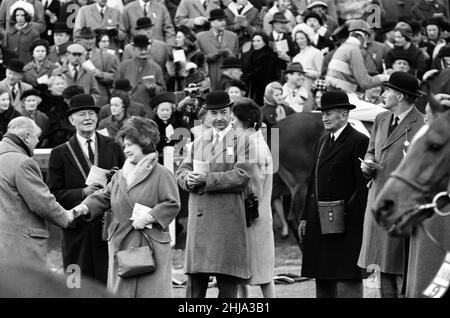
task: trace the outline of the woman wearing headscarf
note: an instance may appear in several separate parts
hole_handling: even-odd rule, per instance
[[[127,93],[123,91],[118,90],[114,90],[110,98],[110,105],[111,115],[101,120],[98,127],[98,130],[106,129],[108,133],[108,136],[115,138],[117,134],[120,130],[127,119],[130,117],[127,112],[130,104],[130,101]]]
[[[258,105],[262,105],[264,98],[264,92],[265,88],[270,82],[278,80],[280,77],[280,67],[278,58],[269,45],[269,38],[266,34],[257,32],[252,37],[252,49],[249,54],[247,61],[244,62],[245,66],[245,71],[242,80],[246,81],[249,88],[249,97],[255,101]]]
[[[115,174],[105,188],[94,193],[85,199],[75,210],[83,214],[88,221],[93,220],[111,208],[113,218],[108,231],[109,235],[108,244],[109,256],[108,277],[107,288],[118,297],[135,298],[171,298],[172,284],[172,262],[170,240],[168,229],[169,225],[179,212],[180,202],[177,185],[174,175],[166,168],[158,163],[158,156],[155,148],[159,141],[159,135],[157,126],[152,120],[140,117],[132,116],[124,125],[118,134],[118,140],[123,142],[125,155],[128,157],[122,169]],[[118,261],[116,254],[120,251],[143,246],[151,247],[156,268],[154,272],[148,272],[127,277],[121,277]],[[137,204],[141,205],[141,213],[132,216]]]
[[[268,84],[265,90],[264,99],[264,105],[261,109],[263,116],[263,121],[267,127],[267,139],[270,147],[271,145],[271,128],[279,121],[296,112],[284,102],[282,95],[283,94],[282,85],[278,82],[273,82]],[[282,225],[282,232],[281,237],[284,239],[288,238],[289,234],[289,228],[284,214],[283,203],[281,199],[281,195],[289,195],[289,190],[278,174],[274,174],[273,179],[272,202],[272,207],[275,211]]]

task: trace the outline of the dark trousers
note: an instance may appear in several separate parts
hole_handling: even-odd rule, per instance
[[[316,298],[363,298],[363,286],[362,279],[346,280],[330,280],[316,279]]]
[[[380,290],[381,298],[396,298],[400,297],[402,293],[403,275],[389,274],[381,272],[380,275]]]
[[[188,274],[187,288],[186,293],[186,298],[205,298],[206,296],[210,274],[204,273],[198,274]],[[218,298],[237,298],[239,279],[233,276],[220,274],[215,275],[217,282],[219,293]]]

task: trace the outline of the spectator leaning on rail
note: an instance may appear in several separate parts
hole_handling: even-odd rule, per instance
[[[31,158],[34,150],[39,141],[40,129],[31,119],[22,116],[14,119],[9,123],[7,132],[0,143],[0,173],[2,177],[0,181],[0,240],[0,262],[14,259],[20,262],[31,263],[42,269],[46,269],[47,249],[47,240],[49,236],[47,229],[46,220],[66,229],[74,218],[73,212],[66,211],[56,200],[43,181],[38,163]]]
[[[383,74],[370,77],[364,64],[364,60],[361,52],[361,48],[366,40],[370,33],[370,27],[367,22],[360,20],[349,21],[349,28],[350,36],[335,52],[328,66],[326,77],[326,81],[330,86],[339,88],[347,92],[355,92],[359,87],[363,89],[379,86],[383,81],[387,81],[390,76]]]

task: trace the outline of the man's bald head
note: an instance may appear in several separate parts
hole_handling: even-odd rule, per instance
[[[41,133],[41,129],[33,120],[27,117],[21,116],[13,119],[8,125],[7,132],[15,135],[21,139],[29,148],[32,153],[36,146],[39,142],[39,137]]]

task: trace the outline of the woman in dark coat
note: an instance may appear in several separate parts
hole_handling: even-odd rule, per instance
[[[48,88],[44,85],[40,86],[42,101],[38,107],[39,110],[48,116],[49,122],[48,142],[47,146],[51,148],[55,147],[69,140],[70,137],[74,134],[75,130],[68,120],[67,109],[68,111],[68,106],[63,96],[63,92],[66,87],[66,81],[64,75],[56,75],[49,78]]]
[[[116,90],[111,94],[110,103],[111,115],[101,120],[99,124],[98,129],[99,130],[107,129],[108,136],[115,138],[117,134],[120,130],[126,120],[130,117],[127,113],[127,109],[129,108],[130,102],[129,98],[126,92]]]
[[[156,148],[159,156],[159,162],[163,164],[163,153],[164,147],[169,146],[173,146],[180,140],[170,140],[171,136],[177,128],[184,128],[188,131],[188,125],[181,117],[179,113],[175,110],[176,98],[173,93],[164,93],[154,97],[150,102],[150,106],[154,109],[155,115],[154,121],[158,126],[160,136],[160,140]]]
[[[10,102],[9,92],[6,90],[0,90],[0,140],[6,132],[7,131],[7,127],[10,121],[15,118],[21,116],[21,115],[18,111],[14,109]]]
[[[248,59],[245,63],[245,68],[246,70],[242,79],[247,82],[249,89],[249,97],[255,101],[258,105],[262,105],[263,103],[264,92],[267,85],[271,82],[278,80],[280,67],[278,64],[278,58],[269,46],[269,37],[263,33],[255,33],[252,37],[252,50],[249,55]]]
[[[47,76],[47,80],[51,76],[52,72],[57,66],[47,58],[50,50],[48,41],[39,39],[32,43],[30,50],[32,54],[32,61],[25,65],[24,70],[24,76],[23,81],[35,87],[39,84],[38,81],[41,83],[45,83],[45,76]]]

